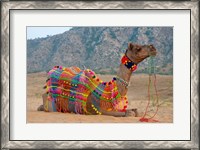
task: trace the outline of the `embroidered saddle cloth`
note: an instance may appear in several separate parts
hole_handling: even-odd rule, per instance
[[[44,105],[45,111],[50,111],[50,107],[52,111],[67,112],[71,112],[81,114],[91,114],[90,108],[92,108],[95,114],[101,114],[101,110],[108,111],[112,111],[125,112],[127,107],[128,102],[126,96],[121,96],[118,91],[116,80],[114,77],[110,82],[104,82],[99,78],[97,76],[93,71],[88,69],[82,70],[77,67],[73,67],[65,68],[61,66],[56,66],[51,70],[49,71],[48,76],[49,76],[46,83],[47,100]]]

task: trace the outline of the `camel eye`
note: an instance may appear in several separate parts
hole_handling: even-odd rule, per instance
[[[142,49],[139,47],[137,47],[136,50],[139,51]]]

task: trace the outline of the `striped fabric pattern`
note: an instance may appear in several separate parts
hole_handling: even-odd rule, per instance
[[[48,97],[45,105],[45,111],[49,111],[50,104],[53,110],[53,111],[64,112],[71,112],[79,114],[90,114],[86,106],[89,99],[90,99],[91,106],[95,113],[101,115],[101,110],[108,111],[112,111],[125,112],[127,107],[128,102],[126,96],[122,96],[119,94],[116,82],[116,78],[114,78],[109,82],[104,82],[99,78],[97,76],[93,71],[88,69],[82,70],[77,67],[71,67],[67,68],[60,66],[56,66],[51,70],[50,70],[48,74],[49,78],[46,83],[46,90]]]

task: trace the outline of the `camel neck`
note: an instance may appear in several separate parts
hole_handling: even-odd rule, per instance
[[[128,83],[129,83],[131,77],[132,71],[125,66],[125,65],[121,63],[119,69],[119,70],[117,74],[118,77],[122,79]],[[122,83],[118,80],[116,81],[117,83],[118,90],[121,96],[125,96],[126,95],[128,90],[126,86],[122,85]]]

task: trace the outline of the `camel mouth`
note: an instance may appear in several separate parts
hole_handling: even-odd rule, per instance
[[[149,56],[156,56],[157,55],[157,51],[150,51],[149,54]]]
[[[157,55],[157,51],[155,47],[154,46],[150,44],[150,45],[145,46],[147,47],[147,49],[149,56],[156,56]]]

